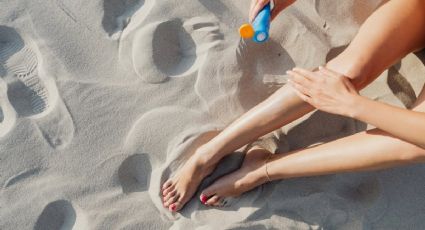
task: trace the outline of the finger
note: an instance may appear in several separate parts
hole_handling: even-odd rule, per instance
[[[310,104],[311,104],[311,98],[307,95],[303,93],[303,92],[299,90],[295,84],[291,83],[291,85],[297,95],[298,96],[304,101]]]
[[[307,78],[303,75],[293,71],[287,71],[287,74],[290,75],[290,79],[294,82],[301,85],[305,87],[310,87],[312,86],[312,82]]]
[[[299,89],[294,88],[296,94],[304,101],[310,104],[311,104],[310,102],[311,98],[303,94],[299,91],[297,90]]]
[[[309,97],[311,96],[309,91],[308,88],[305,87],[291,80],[288,81],[293,88],[297,91],[306,96]]]
[[[338,78],[343,77],[343,75],[337,72],[332,70],[325,67],[319,67],[319,71],[323,74],[330,77]]]
[[[315,81],[322,76],[319,75],[319,74],[312,72],[311,71],[300,68],[294,68],[292,71],[304,76],[306,78],[310,80],[311,81]]]
[[[264,6],[270,2],[270,0],[258,0],[252,10],[250,16],[250,23],[252,23],[255,19],[255,18],[258,14],[264,7]]]
[[[251,16],[253,12],[255,6],[258,0],[252,0],[250,5],[249,16],[249,21],[251,21],[250,18],[251,20]]]

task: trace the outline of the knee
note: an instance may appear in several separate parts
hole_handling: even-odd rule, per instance
[[[374,80],[378,77],[374,75],[376,75],[373,70],[373,69],[368,62],[364,62],[362,58],[355,58],[351,60],[352,64],[349,66],[348,73],[346,76],[350,79],[355,88],[359,90],[364,88]]]

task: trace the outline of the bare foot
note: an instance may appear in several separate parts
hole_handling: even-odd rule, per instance
[[[171,211],[174,212],[181,210],[185,204],[189,201],[196,191],[199,185],[203,179],[207,176],[212,173],[216,165],[211,162],[206,160],[203,154],[195,153],[172,178],[168,179],[163,185],[162,187],[163,205]]]
[[[203,191],[200,197],[201,202],[210,206],[221,206],[226,197],[237,197],[246,192],[268,181],[266,174],[265,163],[271,153],[264,149],[256,146],[247,151],[242,165],[240,169],[230,174],[223,176]]]

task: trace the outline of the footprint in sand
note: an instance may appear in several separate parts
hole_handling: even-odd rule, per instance
[[[120,34],[130,21],[130,17],[140,8],[144,5],[145,1],[146,0],[103,0],[103,6],[104,14],[102,20],[102,26],[110,37],[114,38],[119,36],[115,36]]]
[[[37,46],[30,40],[24,41],[23,37],[13,28],[4,26],[0,26],[0,65],[2,69],[2,78],[7,84],[7,98],[16,113],[18,117],[29,118],[36,123],[43,136],[50,145],[54,148],[60,148],[64,147],[70,142],[73,137],[74,131],[74,124],[66,107],[59,96],[57,88],[53,78],[47,75],[41,65],[42,61],[40,53]],[[7,100],[0,96],[2,102]]]
[[[134,35],[125,37],[121,50],[126,50],[131,54],[131,62],[136,74],[142,78],[146,83],[160,83],[165,81],[172,77],[174,78],[187,76],[197,72],[200,66],[206,62],[206,55],[211,48],[218,45],[223,39],[223,35],[220,31],[218,23],[210,22],[214,19],[207,18],[195,17],[188,20],[176,19],[155,22],[145,25],[141,29],[135,30]],[[120,53],[126,56],[126,51]]]
[[[27,169],[20,172],[7,179],[3,186],[3,188],[7,188],[12,186],[22,181],[32,177],[38,175],[41,169],[39,168],[33,168],[31,169]]]
[[[149,154],[134,154],[125,159],[121,165],[118,170],[118,177],[124,193],[141,192],[147,190],[150,180],[150,172],[152,171],[152,167],[150,161]]]
[[[198,147],[210,140],[217,134],[220,127],[209,122],[200,112],[184,108],[172,106],[173,107],[161,107],[150,111],[145,114],[135,122],[125,141],[126,152],[141,152],[154,153],[156,154],[145,155],[136,154],[125,160],[120,167],[119,172],[120,181],[124,192],[132,186],[142,188],[149,191],[152,201],[159,210],[164,210],[159,190],[161,186],[171,175],[180,166],[191,156]],[[150,137],[161,136],[161,142],[169,144],[159,146],[159,142]],[[148,167],[152,167],[152,172],[149,178],[141,172],[146,172]],[[145,184],[149,183],[149,187],[145,188],[140,185],[144,182]],[[158,129],[159,126],[166,127],[166,129]],[[165,159],[159,156],[167,155]],[[142,177],[137,180],[133,177]],[[142,168],[136,169],[135,165]],[[176,123],[176,117],[180,119]],[[158,153],[168,153],[166,154],[157,154]],[[129,186],[124,184],[131,184]],[[138,185],[133,184],[138,183]]]
[[[0,138],[4,137],[13,127],[15,123],[16,119],[16,113],[13,108],[8,99],[7,94],[7,85],[5,81],[1,78],[0,79]]]
[[[60,230],[83,229],[88,229],[86,218],[82,214],[79,210],[74,207],[69,201],[65,200],[58,200],[48,204],[44,209],[40,215],[35,225],[34,230]]]

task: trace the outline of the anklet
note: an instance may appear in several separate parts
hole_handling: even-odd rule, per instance
[[[272,181],[269,176],[268,169],[268,162],[272,156],[273,154],[270,153],[270,154],[266,160],[265,163],[265,168],[266,176],[268,180],[268,182],[271,182]]]

